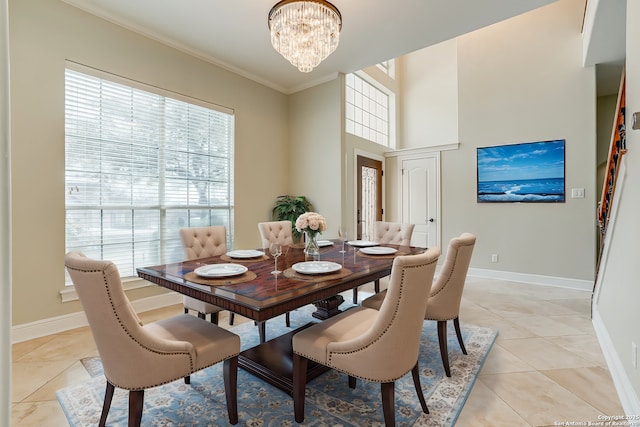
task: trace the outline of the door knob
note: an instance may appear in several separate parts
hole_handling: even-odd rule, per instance
[[[434,218],[430,218],[428,221],[432,223],[435,221]]]

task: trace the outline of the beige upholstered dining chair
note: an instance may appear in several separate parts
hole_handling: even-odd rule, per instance
[[[240,341],[238,336],[204,320],[184,314],[144,325],[137,316],[124,292],[118,269],[112,262],[89,259],[81,252],[73,251],[65,255],[65,265],[73,282],[89,323],[103,366],[107,384],[99,426],[105,426],[115,387],[129,390],[129,426],[140,426],[143,410],[144,390],[183,378],[188,385],[192,373],[224,361],[223,372],[228,416],[231,424],[238,423],[237,404],[237,372]]]
[[[223,226],[208,226],[202,227],[183,228],[179,231],[182,243],[185,259],[190,260],[221,255],[227,253],[226,234],[226,228]],[[222,308],[188,296],[183,296],[183,302],[185,313],[187,313],[191,310],[196,311],[199,317],[204,319],[209,313],[211,316],[211,322],[217,324],[218,322],[219,312],[223,310]],[[234,313],[230,312],[229,324],[233,326],[234,318]]]
[[[277,243],[290,246],[293,245],[293,227],[291,221],[285,220],[281,221],[262,222],[258,223],[258,227],[262,241],[262,246],[264,249],[268,249],[271,243]]]
[[[353,308],[303,330],[293,335],[293,392],[295,420],[301,423],[304,419],[304,407],[307,361],[311,360],[347,374],[349,378],[349,386],[354,389],[357,378],[381,383],[382,405],[386,426],[395,426],[394,383],[411,370],[417,394],[424,412],[429,413],[419,381],[418,356],[424,315],[435,269],[440,252],[437,247],[420,254],[396,257],[393,263],[387,295],[379,311],[364,307]]]
[[[382,244],[390,244],[404,246],[410,246],[412,235],[415,225],[416,224],[386,222],[384,221],[376,221],[374,225],[374,236],[373,241]],[[375,293],[380,293],[380,279],[374,281],[374,289]],[[357,304],[358,294],[358,289],[356,286],[353,290],[353,304]]]
[[[428,301],[424,319],[437,321],[440,352],[446,375],[451,376],[448,354],[447,337],[447,321],[452,319],[458,341],[463,354],[467,355],[460,329],[459,320],[460,305],[467,274],[476,239],[475,235],[468,233],[464,233],[450,241],[443,266],[433,284]],[[385,291],[366,299],[361,303],[365,307],[379,309],[385,296]]]
[[[272,243],[278,243],[284,246],[289,246],[293,245],[293,227],[291,221],[285,220],[281,221],[261,222],[257,224],[262,241],[262,248],[267,252]],[[286,326],[290,328],[290,313],[286,312],[285,318]]]

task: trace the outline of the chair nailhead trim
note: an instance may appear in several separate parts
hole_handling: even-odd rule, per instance
[[[149,348],[145,346],[132,336],[130,332],[124,325],[114,306],[112,296],[107,283],[107,279],[105,273],[105,269],[87,270],[81,269],[74,267],[67,266],[67,268],[71,268],[77,271],[89,273],[94,273],[98,272],[102,273],[105,289],[107,293],[112,310],[121,327],[130,338],[142,348],[153,353],[163,355],[169,354],[176,355],[186,355],[189,357],[190,365],[190,373],[195,373],[195,365],[192,356],[187,352],[165,353]],[[159,383],[142,388],[138,388],[132,389],[124,387],[111,380],[105,373],[105,375],[111,384],[123,389],[134,390],[145,390],[143,389],[154,387],[174,381],[182,377],[178,377],[172,380]],[[227,359],[222,359],[206,367],[211,366],[221,361]]]
[[[350,375],[350,373],[341,370],[332,365],[331,359],[333,354],[353,354],[364,350],[375,343],[380,340],[383,335],[385,335],[393,323],[397,316],[398,312],[399,301],[402,296],[405,285],[405,271],[410,268],[420,268],[432,264],[438,260],[423,264],[403,267],[400,283],[400,297],[394,309],[391,321],[389,323],[385,329],[368,345],[362,348],[356,350],[341,352],[336,351],[329,354],[329,357],[327,362],[329,367],[346,373]],[[374,382],[381,382],[381,383],[394,381],[405,375],[406,373],[411,371],[411,368],[400,376],[384,380],[376,380],[369,378],[357,376],[359,378]],[[310,358],[305,355],[298,352],[294,352],[297,354],[321,364],[325,364],[324,363],[313,358]]]
[[[430,297],[437,295],[445,289],[450,281],[451,276],[449,276],[449,277],[445,283],[439,290],[434,293],[430,294]],[[454,266],[452,270],[452,274],[455,271],[457,263],[456,262],[459,252],[460,248],[463,246],[472,246],[470,245],[461,245],[456,252],[456,255],[453,261]]]

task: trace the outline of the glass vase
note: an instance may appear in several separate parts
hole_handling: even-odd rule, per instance
[[[317,232],[313,232],[305,231],[305,247],[304,249],[305,259],[309,261],[320,261],[320,252],[319,247],[317,241]]]

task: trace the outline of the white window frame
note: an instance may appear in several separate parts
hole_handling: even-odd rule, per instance
[[[395,59],[389,59],[391,60],[384,61],[375,65],[379,69],[390,78],[395,80],[395,69],[396,71],[395,63]]]
[[[124,85],[134,93],[141,91],[158,96],[163,101],[170,102],[180,107],[184,103],[189,104],[193,111],[206,112],[200,106],[213,111],[210,116],[221,118],[227,139],[226,152],[222,154],[214,150],[215,147],[209,145],[209,154],[195,153],[205,159],[214,158],[224,166],[224,172],[223,187],[210,186],[214,179],[212,175],[206,175],[204,179],[210,185],[206,188],[223,188],[222,199],[227,201],[220,205],[218,201],[214,203],[215,198],[210,196],[204,204],[200,201],[192,202],[186,196],[187,202],[163,199],[165,193],[162,189],[169,181],[165,180],[166,166],[169,162],[166,157],[162,155],[163,147],[174,148],[165,143],[161,135],[157,141],[159,165],[156,172],[158,181],[158,191],[150,194],[157,194],[156,202],[145,204],[132,200],[130,205],[125,204],[113,206],[107,206],[100,202],[92,206],[90,202],[86,205],[65,201],[65,211],[98,210],[102,212],[117,211],[132,212],[149,211],[158,211],[160,221],[157,225],[157,236],[154,241],[157,246],[156,255],[160,257],[157,263],[175,261],[164,253],[166,247],[170,246],[175,253],[175,247],[179,242],[179,236],[175,225],[169,228],[171,236],[166,236],[167,225],[165,224],[168,212],[178,212],[178,216],[186,212],[186,216],[180,226],[221,225],[214,222],[211,212],[217,212],[222,211],[223,219],[227,228],[227,239],[229,247],[233,246],[234,205],[233,194],[233,182],[234,136],[235,120],[233,110],[189,97],[147,85],[68,61],[66,68],[72,72],[79,72],[93,79],[99,79],[108,84]],[[135,258],[132,254],[132,265],[125,273],[121,270],[126,282],[140,282],[135,273],[135,268],[143,266],[136,264]],[[201,223],[191,224],[192,219],[189,213],[193,211],[209,212],[206,225]],[[65,164],[65,180],[67,192],[66,197],[70,197],[78,187],[67,181],[69,167]],[[75,300],[75,293],[71,286],[61,292],[64,300]],[[90,244],[94,247],[103,248],[104,240]],[[130,288],[145,286],[140,283],[131,283]],[[194,156],[190,147],[185,156]],[[96,141],[96,145],[104,146],[104,141]],[[132,139],[131,145],[134,150],[137,146]],[[65,153],[69,143],[65,138]],[[104,221],[100,220],[100,228],[104,228]],[[136,246],[135,239],[131,241],[132,248]],[[193,180],[192,176],[186,176],[186,181]],[[67,247],[66,250],[79,249],[83,248]],[[65,124],[68,112],[65,106]],[[192,189],[192,184],[187,184],[187,188]],[[174,194],[183,194],[178,190]],[[164,135],[165,131],[158,131]],[[71,285],[70,280],[66,285]]]
[[[364,89],[365,94],[359,94],[357,88],[353,88],[349,86],[349,73],[345,77],[345,128],[346,132],[368,140],[383,146],[393,149],[396,147],[396,94],[392,90],[376,79],[364,71],[360,70],[351,74],[379,92],[387,97],[387,104],[386,117],[382,117],[380,111],[372,112],[372,106],[377,109],[382,108],[379,102],[369,102],[371,99],[368,88]],[[372,115],[379,122],[372,127],[370,122]],[[382,132],[382,140],[379,136],[380,125],[384,130],[385,126],[387,130]],[[384,121],[381,125],[380,119]]]

